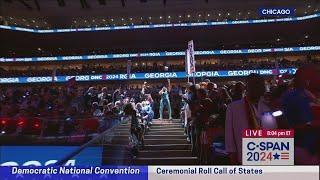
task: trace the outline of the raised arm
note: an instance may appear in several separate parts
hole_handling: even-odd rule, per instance
[[[171,92],[171,86],[170,79],[168,79],[168,92]]]
[[[144,96],[145,93],[145,91],[147,84],[147,82],[144,82],[142,88],[141,92]]]
[[[159,95],[162,95],[163,93],[163,88],[159,91]]]

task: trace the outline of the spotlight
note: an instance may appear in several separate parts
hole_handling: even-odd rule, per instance
[[[7,118],[0,118],[0,121],[1,125],[4,125],[8,123],[9,119]]]
[[[40,126],[40,124],[39,123],[35,123],[34,126],[35,128],[39,128]]]
[[[22,118],[21,120],[18,121],[17,125],[20,126],[24,126],[25,122]]]
[[[1,124],[4,125],[7,123],[5,120],[1,120]]]
[[[279,110],[274,112],[271,114],[275,117],[278,117],[282,115],[283,113],[283,112]]]

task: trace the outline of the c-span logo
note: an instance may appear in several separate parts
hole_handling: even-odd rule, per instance
[[[294,130],[253,130],[247,129],[243,131],[242,148],[242,161],[243,165],[294,165]]]

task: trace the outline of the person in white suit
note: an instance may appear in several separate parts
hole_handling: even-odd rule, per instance
[[[228,105],[226,116],[225,129],[225,141],[226,151],[228,152],[231,164],[241,164],[242,160],[242,131],[245,129],[273,129],[277,128],[276,119],[270,115],[271,109],[266,103],[263,97],[265,92],[264,79],[260,75],[256,74],[250,74],[247,78],[246,92],[246,96],[240,100],[235,101]]]

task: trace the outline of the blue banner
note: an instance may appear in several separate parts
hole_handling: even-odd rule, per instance
[[[40,167],[26,167],[16,166],[14,167],[0,167],[0,176],[2,180],[26,179],[27,180],[41,180],[45,179],[56,180],[62,180],[66,179],[68,180],[72,179],[81,180],[107,179],[112,180],[148,180],[148,166],[108,166],[104,167],[94,166],[80,166],[72,167],[70,166],[52,167],[47,166],[47,167],[42,166]]]
[[[155,52],[139,53],[117,54],[112,54],[90,55],[67,56],[45,57],[36,57],[14,58],[8,58],[0,57],[0,62],[27,62],[60,61],[85,60],[92,60],[103,59],[108,60],[124,58],[148,57],[166,57],[185,56],[185,51],[177,51],[175,52]],[[194,51],[196,55],[226,55],[249,54],[257,54],[268,53],[291,52],[303,52],[318,51],[320,50],[320,46],[303,46],[301,47],[293,47],[273,48],[251,49],[245,49],[223,50],[218,50],[198,51]]]
[[[36,33],[59,33],[80,32],[84,32],[105,31],[124,30],[143,29],[164,28],[185,27],[189,27],[212,26],[226,25],[249,24],[260,24],[264,23],[287,22],[292,22],[299,21],[316,18],[320,17],[320,13],[315,13],[317,14],[313,14],[299,17],[291,17],[272,19],[266,19],[244,20],[230,21],[212,22],[208,22],[186,23],[180,23],[166,24],[144,25],[138,25],[116,26],[112,26],[94,27],[90,28],[64,29],[50,29],[46,30],[26,28],[19,27],[13,26],[0,25],[0,29],[5,29],[10,30],[27,32]]]
[[[62,159],[79,148],[78,146],[0,146],[0,166],[46,166],[55,164],[58,160]],[[102,147],[88,147],[82,151],[72,159],[66,162],[66,166],[81,166],[89,164],[95,166],[102,166]]]
[[[188,77],[185,72],[156,72],[154,73],[132,73],[130,77],[131,78],[127,78],[128,74],[106,74],[88,75],[66,76],[55,76],[54,82],[66,82],[71,78],[75,77],[76,81],[82,82],[95,81],[121,80],[137,80],[160,79],[168,79],[166,78],[177,79],[186,78]],[[246,70],[235,70],[213,71],[201,71],[193,73],[190,77],[208,77],[208,78],[212,77],[216,78],[229,77],[242,77],[247,76],[252,73],[260,74],[265,76],[272,75],[277,75],[277,69],[248,69]],[[28,83],[43,83],[47,82],[48,83],[52,82],[52,76],[47,76],[43,77],[14,77],[0,78],[0,84]],[[283,68],[279,70],[281,74],[295,74],[297,69],[295,68]]]
[[[244,180],[248,179],[263,180],[275,177],[282,177],[282,179],[296,179],[319,180],[319,166],[229,166],[194,166],[190,165],[186,166],[181,165],[179,166],[109,166],[101,167],[97,166],[57,167],[0,167],[0,174],[1,180],[13,180],[17,179],[36,180],[42,180],[46,179],[53,180],[70,180],[74,179],[83,180],[94,180],[98,179],[101,180],[105,179],[114,180],[163,180],[167,179],[169,180],[194,179],[209,180],[213,179],[226,180]]]
[[[273,16],[285,16],[289,17],[290,16],[294,16],[295,12],[295,9],[294,8],[282,7],[268,7],[264,8],[260,8],[259,11],[259,15],[262,16],[268,16],[266,17]]]

